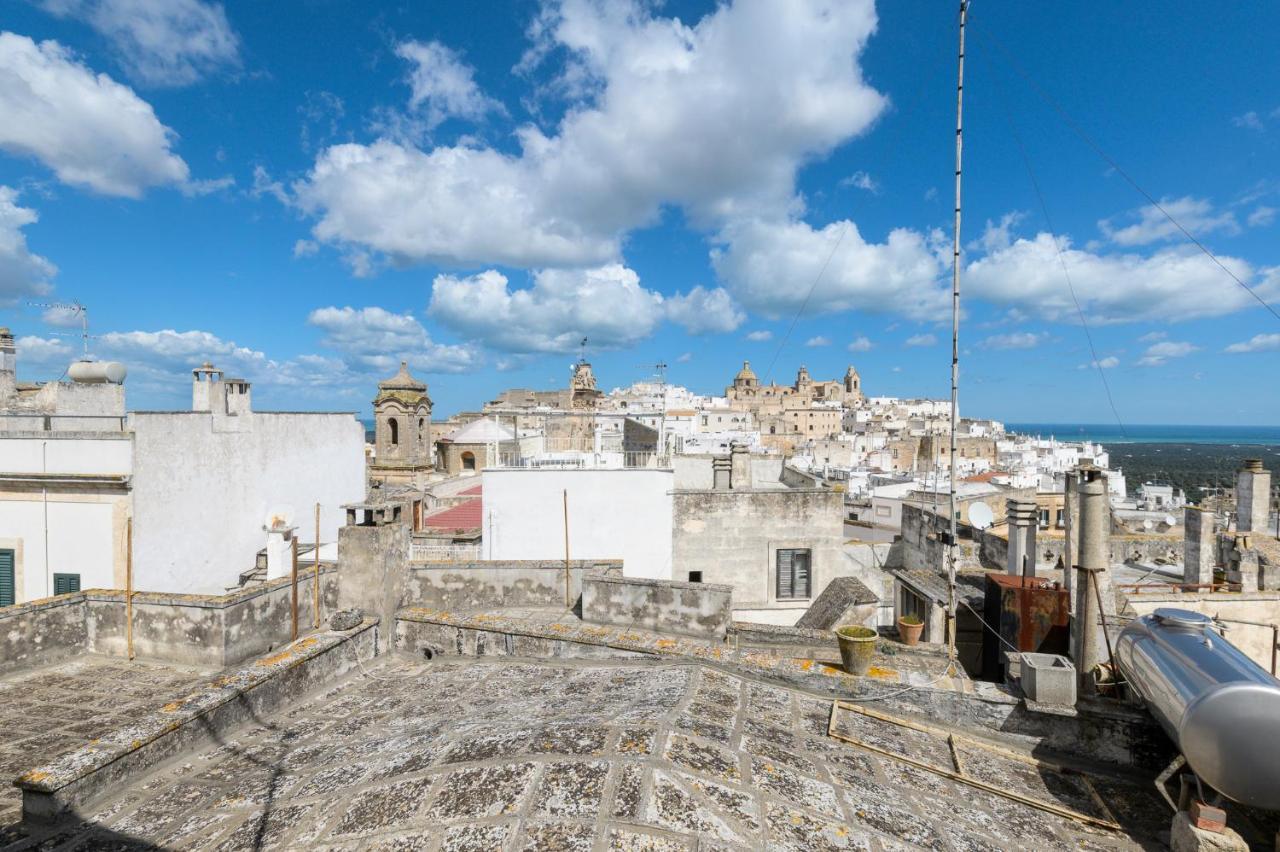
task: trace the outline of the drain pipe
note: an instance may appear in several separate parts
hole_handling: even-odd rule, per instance
[[[47,460],[47,439],[42,444],[42,501],[43,523],[43,544],[44,578],[46,582],[46,588],[44,597],[51,597],[54,591],[52,577],[50,571],[49,548],[48,497]]]

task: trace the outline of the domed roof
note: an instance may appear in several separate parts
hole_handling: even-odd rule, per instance
[[[407,362],[401,361],[399,371],[392,377],[379,383],[378,386],[380,390],[407,390],[426,391],[426,385],[412,377],[407,369]]]
[[[753,380],[758,379],[756,375],[751,369],[748,361],[744,360],[742,369],[735,375],[735,381],[744,380]]]
[[[486,444],[515,440],[515,435],[508,427],[488,418],[483,418],[474,421],[464,426],[447,438],[449,442],[456,444]]]

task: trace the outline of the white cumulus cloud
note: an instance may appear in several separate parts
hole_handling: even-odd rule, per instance
[[[1014,332],[1006,334],[991,335],[977,343],[979,348],[993,350],[1024,349],[1033,348],[1043,341],[1046,335],[1032,332]]]
[[[1225,351],[1229,353],[1243,353],[1280,350],[1280,334],[1275,333],[1257,334],[1246,341],[1234,343],[1226,347]]]
[[[38,215],[34,210],[17,205],[18,191],[10,187],[0,185],[0,306],[12,305],[20,298],[45,295],[52,290],[52,279],[57,271],[55,265],[45,258],[32,252],[28,246],[24,228],[38,221]]]
[[[691,334],[714,333],[727,333],[735,330],[745,321],[746,316],[723,288],[707,289],[701,286],[697,286],[685,294],[676,294],[665,299],[666,316],[671,321],[683,327]]]
[[[504,112],[502,104],[484,94],[474,79],[474,68],[463,61],[459,53],[437,41],[426,42],[406,41],[396,47],[396,55],[411,63],[413,67],[408,76],[411,92],[409,107],[412,112],[422,115],[428,130],[432,130],[445,120],[453,117],[477,121],[490,112]]]
[[[0,36],[0,149],[42,161],[65,184],[88,188],[102,194],[138,198],[149,187],[165,185],[187,186],[189,175],[187,164],[171,150],[175,134],[158,120],[151,106],[127,87],[89,69],[57,42],[47,41],[37,44],[28,37],[6,32]]]
[[[745,334],[745,339],[751,342],[766,342],[772,339],[773,335],[772,331],[768,330],[754,330]]]
[[[1207,199],[1186,196],[1181,198],[1161,200],[1160,206],[1169,216],[1153,205],[1147,205],[1118,218],[1130,224],[1119,224],[1116,219],[1104,219],[1097,224],[1110,242],[1127,247],[1144,245],[1183,237],[1182,233],[1171,220],[1170,216],[1195,236],[1218,232],[1238,234],[1241,228],[1232,211],[1217,211]]]
[[[809,338],[806,342],[806,347],[823,347],[831,344],[831,340],[825,336],[819,335]]]
[[[378,374],[390,372],[403,359],[420,372],[454,373],[470,371],[480,366],[481,357],[474,347],[467,345],[444,345],[433,341],[425,327],[411,314],[395,313],[376,306],[360,308],[330,306],[312,311],[308,316],[307,323],[325,332],[320,344],[338,352],[353,370]]]
[[[1159,366],[1174,358],[1181,358],[1198,351],[1200,347],[1188,342],[1168,341],[1163,341],[1149,346],[1142,357],[1137,362],[1139,366]]]
[[[44,0],[42,6],[56,16],[81,19],[107,39],[129,76],[147,86],[179,86],[189,84],[214,71],[239,65],[239,40],[220,4],[193,0]]]
[[[1107,356],[1100,359],[1084,364],[1078,365],[1078,369],[1112,369],[1118,366],[1120,362],[1117,356]]]
[[[874,345],[872,341],[865,336],[858,336],[847,345],[847,350],[851,352],[865,352],[871,350]]]
[[[931,333],[916,334],[907,338],[904,345],[910,347],[923,347],[932,346],[937,343],[937,336]]]

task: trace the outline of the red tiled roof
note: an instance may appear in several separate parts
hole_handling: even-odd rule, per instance
[[[483,502],[482,497],[465,502],[428,516],[424,518],[424,524],[427,528],[436,530],[477,529],[482,526],[483,508]]]
[[[481,483],[458,492],[458,496],[475,495],[481,495],[483,487]]]
[[[962,482],[991,482],[996,476],[1007,476],[1008,472],[997,470],[990,471],[963,478]]]

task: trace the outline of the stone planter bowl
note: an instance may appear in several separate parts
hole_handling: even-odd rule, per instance
[[[846,626],[836,630],[843,666],[846,672],[856,675],[865,675],[870,667],[878,636],[874,629],[858,626]]]

